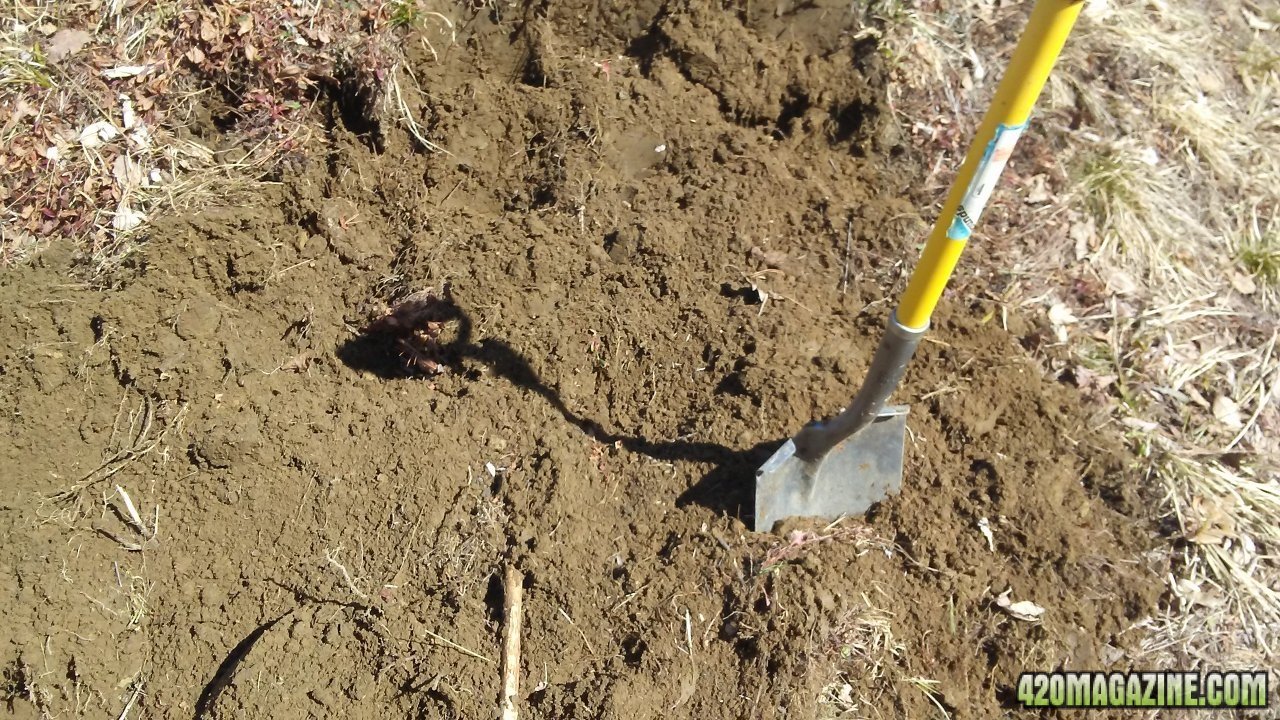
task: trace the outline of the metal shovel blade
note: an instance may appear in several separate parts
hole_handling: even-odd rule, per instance
[[[791,517],[817,517],[829,519],[863,514],[870,506],[902,488],[907,406],[883,407],[872,422],[838,444],[821,457],[809,461],[797,456],[794,441],[790,439],[756,471],[755,531],[769,531],[778,520]]]

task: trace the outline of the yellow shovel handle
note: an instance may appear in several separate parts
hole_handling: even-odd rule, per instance
[[[1007,70],[950,190],[946,201],[896,311],[897,322],[911,330],[924,330],[1014,146],[1084,4],[1083,0],[1037,0],[1026,28],[1014,51]]]

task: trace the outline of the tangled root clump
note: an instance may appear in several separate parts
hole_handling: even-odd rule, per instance
[[[447,373],[449,369],[442,359],[440,336],[442,331],[456,317],[456,308],[448,298],[446,289],[445,294],[437,293],[432,287],[411,294],[388,308],[382,316],[370,322],[362,330],[364,336],[385,338],[393,342],[407,371],[413,374],[437,375]]]

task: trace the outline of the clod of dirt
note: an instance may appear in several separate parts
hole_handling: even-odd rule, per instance
[[[258,416],[250,410],[243,410],[228,421],[215,420],[208,429],[193,442],[192,451],[197,458],[213,468],[227,468],[240,461],[244,460],[264,442]]]
[[[386,254],[388,241],[378,233],[377,227],[368,222],[368,218],[362,218],[359,208],[352,201],[342,198],[332,198],[326,200],[320,208],[318,222],[320,233],[344,262],[364,265],[373,258]]]

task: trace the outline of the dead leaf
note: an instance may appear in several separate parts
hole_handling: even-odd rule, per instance
[[[1072,371],[1078,388],[1088,393],[1101,394],[1117,381],[1117,376],[1109,374],[1100,374],[1082,366],[1077,366]]]
[[[198,47],[194,47],[186,53],[185,57],[194,64],[201,64],[205,59],[205,55]]]
[[[1280,28],[1280,24],[1275,23],[1264,19],[1246,9],[1241,8],[1241,12],[1245,17],[1246,22],[1252,29],[1264,31],[1268,32]]]
[[[1257,290],[1257,286],[1253,279],[1248,276],[1238,272],[1232,272],[1231,283],[1234,289],[1246,296],[1254,294]]]
[[[151,65],[130,65],[128,66],[120,66],[102,71],[102,76],[108,79],[124,79],[138,76],[150,70]]]
[[[1173,583],[1173,590],[1177,595],[1190,603],[1210,608],[1221,607],[1225,602],[1225,598],[1211,589],[1207,591],[1202,588],[1201,584],[1186,578],[1182,578]]]
[[[56,63],[81,51],[85,45],[93,39],[92,34],[82,30],[65,28],[55,32],[44,47],[46,57],[52,62]]]
[[[113,140],[120,135],[120,131],[111,122],[103,120],[90,124],[80,131],[78,138],[79,143],[86,148],[95,148]]]
[[[133,129],[137,123],[137,118],[132,101],[128,96],[121,94],[119,98],[121,102],[121,113],[123,130],[127,131]]]
[[[1104,20],[1112,14],[1112,9],[1108,0],[1087,0],[1083,9],[1083,13],[1095,21],[1100,21]]]
[[[1061,303],[1057,303],[1048,310],[1048,317],[1051,323],[1057,326],[1072,324],[1078,321],[1078,319],[1067,305]]]
[[[1027,194],[1023,201],[1028,204],[1039,204],[1047,202],[1052,198],[1048,188],[1048,177],[1042,173],[1031,178]]]
[[[764,250],[757,246],[753,246],[748,252],[749,256],[767,267],[777,269],[782,268],[788,258],[784,252],[776,250]]]
[[[286,362],[281,366],[281,370],[301,373],[309,369],[312,359],[308,353],[304,352],[295,356]]]
[[[1074,223],[1069,230],[1069,236],[1074,242],[1075,260],[1083,260],[1096,245],[1096,224],[1093,218],[1089,217],[1086,221]]]
[[[200,30],[200,38],[207,43],[212,43],[220,39],[224,33],[207,17],[203,17],[201,21]]]
[[[1077,322],[1078,318],[1072,312],[1069,307],[1062,303],[1057,303],[1048,310],[1048,318],[1054,329],[1057,340],[1061,343],[1065,343],[1068,339],[1068,335],[1067,326]]]
[[[1107,283],[1108,289],[1112,292],[1118,295],[1130,295],[1137,291],[1138,287],[1137,281],[1128,273],[1122,270],[1116,269],[1112,269],[1108,276]]]
[[[127,191],[140,186],[145,176],[143,169],[140,165],[125,155],[118,155],[113,162],[112,175],[116,183],[122,190]]]
[[[1012,589],[1007,589],[996,598],[996,604],[1017,619],[1029,622],[1039,622],[1046,611],[1043,607],[1026,600],[1014,602],[1009,599]]]
[[[1145,432],[1153,432],[1159,428],[1158,423],[1134,417],[1127,417],[1122,419],[1122,424],[1128,427]]]
[[[990,522],[986,516],[979,519],[977,525],[979,530],[985,539],[989,549],[991,552],[995,552],[994,543],[994,537],[990,526]]]
[[[1187,529],[1188,539],[1194,543],[1208,545],[1221,545],[1224,539],[1237,537],[1235,520],[1220,504],[1197,496],[1191,503]]]
[[[1231,429],[1238,429],[1244,426],[1239,407],[1235,401],[1226,394],[1217,396],[1214,401],[1212,407],[1212,412],[1215,418]]]
[[[118,206],[112,221],[112,227],[118,231],[123,232],[136,228],[146,221],[146,216],[142,213],[132,208],[126,202],[121,202]]]

